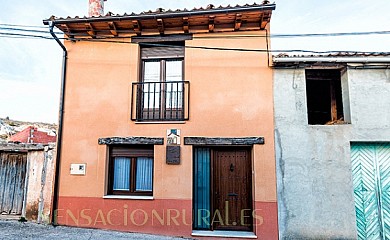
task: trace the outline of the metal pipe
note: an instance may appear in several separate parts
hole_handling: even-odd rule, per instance
[[[86,18],[58,19],[56,20],[52,19],[44,20],[43,23],[47,26],[50,22],[54,22],[54,24],[82,23],[101,22],[113,21],[136,20],[143,20],[163,18],[178,17],[186,17],[203,15],[208,14],[225,14],[246,11],[248,12],[257,11],[275,10],[276,6],[275,4],[269,4],[265,5],[257,6],[239,7],[235,7],[230,9],[222,8],[224,9],[208,9],[197,11],[190,11],[186,12],[182,11],[176,12],[169,12],[146,14],[142,15],[140,14],[117,16],[112,16],[108,17],[106,16],[90,18]]]
[[[354,63],[390,63],[390,57],[340,57],[334,56],[336,57],[281,57],[283,58],[275,57],[273,58],[273,62],[276,63],[285,63],[306,62],[327,62]]]
[[[267,28],[265,28],[266,36],[266,43],[267,59],[268,67],[270,67],[270,59],[269,44],[269,39],[268,32]]]
[[[56,165],[55,168],[55,176],[53,193],[53,199],[52,203],[53,203],[51,220],[53,225],[56,225],[56,211],[58,208],[59,186],[60,163],[62,144],[63,120],[64,107],[65,89],[66,78],[67,66],[68,53],[66,48],[63,44],[58,38],[55,34],[53,30],[54,26],[54,22],[49,22],[49,27],[50,33],[62,49],[63,51],[62,73],[61,80],[61,91],[60,95],[59,114],[59,119],[57,137]]]

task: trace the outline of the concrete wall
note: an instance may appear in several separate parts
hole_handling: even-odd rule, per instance
[[[390,69],[355,69],[349,68],[342,80],[348,80],[347,84],[343,84],[344,92],[349,92],[349,98],[350,106],[343,109],[350,109],[351,119],[351,124],[341,125],[308,125],[307,118],[305,75],[305,69],[274,69],[275,146],[276,151],[278,192],[279,223],[280,239],[356,239],[356,228],[350,154],[350,142],[357,141],[390,141]]]

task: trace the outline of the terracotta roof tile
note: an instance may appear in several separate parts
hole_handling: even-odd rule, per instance
[[[118,16],[116,17],[125,16],[131,16],[140,15],[138,16],[147,15],[151,14],[149,15],[160,13],[171,13],[176,12],[174,13],[181,12],[185,13],[187,12],[192,13],[194,12],[215,9],[221,10],[222,9],[230,9],[244,7],[256,7],[265,5],[269,4],[269,1],[263,1],[263,3],[259,4],[255,2],[252,4],[248,4],[232,6],[230,4],[226,6],[222,6],[216,7],[212,4],[210,4],[206,7],[195,7],[191,10],[186,9],[188,8],[172,10],[170,9],[166,10],[161,8],[157,8],[155,11],[151,10],[147,10],[137,14],[133,12],[130,14],[125,13],[121,15],[122,14],[115,14],[111,12],[109,12],[106,14],[102,16],[90,17],[85,16],[81,17],[77,16],[73,17],[69,16],[64,18],[65,17],[57,17],[53,15],[47,20],[53,20],[74,19],[79,19],[98,18],[105,17]]]
[[[38,130],[37,127],[29,126],[20,132],[13,135],[9,138],[9,142],[30,143],[42,143],[46,144],[49,143],[56,142],[56,136],[51,136],[47,134],[49,133],[43,132]]]
[[[331,52],[333,53],[319,54],[298,54],[280,53],[276,55],[272,56],[278,58],[296,58],[303,57],[307,58],[314,57],[312,58],[323,57],[388,57],[390,56],[390,52]]]

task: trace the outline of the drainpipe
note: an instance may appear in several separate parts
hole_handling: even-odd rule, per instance
[[[68,53],[66,48],[63,44],[58,38],[55,34],[53,30],[54,26],[54,22],[50,21],[49,26],[50,33],[62,49],[63,51],[62,73],[61,80],[60,106],[59,107],[59,121],[57,137],[57,149],[56,154],[55,175],[54,186],[53,193],[54,191],[53,198],[53,202],[51,221],[53,225],[57,225],[56,220],[57,211],[58,207],[59,187],[60,161],[62,144],[63,120],[64,107],[65,89],[66,77],[67,63]]]
[[[266,35],[266,45],[267,59],[268,67],[270,67],[270,59],[269,44],[269,38],[268,31],[265,27]]]

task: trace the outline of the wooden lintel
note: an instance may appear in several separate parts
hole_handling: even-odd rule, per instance
[[[236,14],[235,23],[235,25],[234,30],[237,31],[240,29],[242,21],[242,15],[240,14]]]
[[[139,21],[137,20],[133,20],[132,22],[134,30],[137,34],[140,34],[141,32],[141,25]]]
[[[95,31],[91,23],[87,23],[85,24],[87,31],[88,35],[92,37],[95,37],[96,35]]]
[[[215,27],[214,20],[215,16],[209,16],[209,32],[213,32]]]
[[[183,20],[183,29],[184,33],[188,33],[189,31],[189,26],[188,17],[184,17]]]
[[[138,144],[163,145],[164,143],[164,138],[146,137],[108,137],[104,138],[99,138],[98,140],[98,144],[101,145],[112,145],[131,144]]]
[[[236,138],[216,137],[184,137],[184,145],[201,145],[216,146],[220,146],[239,145],[248,146],[256,144],[264,144],[264,137],[240,137]]]
[[[118,35],[115,23],[113,22],[108,22],[109,28],[112,35],[116,36]]]
[[[162,19],[157,19],[157,23],[158,29],[161,35],[162,34],[164,33],[164,23]]]

